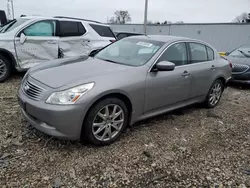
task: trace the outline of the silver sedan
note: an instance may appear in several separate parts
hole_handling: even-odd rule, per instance
[[[217,51],[210,45],[201,41],[185,38],[169,36],[136,36],[125,38],[110,45],[99,51],[94,52],[88,57],[62,59],[48,62],[30,69],[24,77],[18,93],[18,99],[24,116],[30,124],[39,130],[52,136],[71,140],[82,139],[96,145],[104,145],[109,144],[118,139],[124,129],[135,122],[161,114],[195,103],[204,103],[206,107],[213,108],[218,104],[224,89],[231,76],[232,66],[227,60],[221,58]]]

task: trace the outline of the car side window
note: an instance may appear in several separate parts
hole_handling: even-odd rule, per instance
[[[206,46],[207,51],[208,61],[213,61],[214,59],[214,52],[210,47]]]
[[[89,24],[94,30],[95,31],[100,35],[100,36],[105,37],[115,38],[115,36],[112,31],[108,26],[104,26],[95,24]]]
[[[188,64],[187,51],[186,44],[183,42],[181,43],[174,44],[167,49],[162,55],[159,59],[158,62],[164,61],[168,61],[173,63],[176,65],[174,66],[179,66]]]
[[[68,37],[81,36],[85,34],[86,33],[86,29],[84,27],[81,22],[67,21],[60,21],[60,37]]]
[[[191,59],[191,63],[198,63],[208,61],[208,57],[206,47],[205,45],[197,43],[189,43],[190,51]]]
[[[56,30],[56,22],[54,21],[49,21],[45,20],[47,21],[41,21],[33,24],[29,26],[25,29],[24,29],[23,33],[27,36],[55,36]]]

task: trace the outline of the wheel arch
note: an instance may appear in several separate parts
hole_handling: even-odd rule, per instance
[[[14,69],[15,69],[16,63],[17,65],[16,60],[13,54],[9,51],[5,49],[1,48],[0,49],[0,54],[4,56],[4,57],[8,59],[11,64],[11,68]]]
[[[96,98],[95,99],[89,106],[87,111],[83,119],[81,131],[81,140],[83,134],[82,134],[84,123],[85,123],[88,116],[92,108],[99,102],[107,98],[117,98],[123,101],[125,104],[128,110],[128,116],[129,114],[128,121],[129,122],[131,121],[132,111],[133,113],[133,108],[131,100],[128,96],[128,95],[123,92],[119,91],[110,91],[103,94],[101,95]]]
[[[222,82],[225,88],[226,86],[226,79],[222,76],[218,76],[216,80],[218,80],[222,81]]]

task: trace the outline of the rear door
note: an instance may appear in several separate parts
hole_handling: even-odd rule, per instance
[[[20,32],[19,32],[15,38],[15,44],[18,61],[19,61],[22,68],[28,68],[46,60],[50,60],[58,58],[58,42],[59,38],[56,34],[56,21],[54,20],[44,20],[33,23],[25,28]],[[24,34],[25,40],[21,42],[20,37],[21,39],[21,34]]]
[[[66,21],[59,21],[59,30],[60,30],[59,34],[60,38],[59,41],[60,57],[69,57],[80,56],[85,55],[89,53],[91,49],[90,42],[91,38],[89,37],[86,29],[82,23],[82,22],[79,21],[70,20]]]
[[[189,45],[190,60],[189,69],[191,76],[191,85],[190,98],[192,98],[200,96],[205,95],[208,93],[209,89],[212,84],[213,80],[213,75],[217,65],[214,62],[214,51],[209,47],[205,45],[200,43],[190,42]]]

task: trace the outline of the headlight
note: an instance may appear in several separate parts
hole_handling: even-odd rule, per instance
[[[56,92],[52,93],[48,99],[47,99],[46,103],[55,104],[60,104],[64,105],[73,104],[78,100],[81,99],[79,98],[93,88],[94,84],[95,83],[89,83],[87,84],[81,85],[64,91]]]

